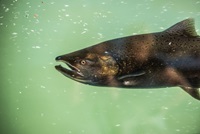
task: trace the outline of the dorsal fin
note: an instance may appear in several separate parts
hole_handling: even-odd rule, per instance
[[[170,33],[168,34],[173,34],[178,35],[190,37],[193,36],[191,37],[196,37],[198,36],[195,29],[194,23],[194,19],[193,18],[189,18],[187,19],[186,19],[182,21],[177,23],[164,31],[165,32]]]

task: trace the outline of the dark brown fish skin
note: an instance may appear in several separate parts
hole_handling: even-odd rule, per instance
[[[67,69],[61,66],[56,66],[56,69],[68,77],[79,82],[92,85],[99,86],[126,87],[124,88],[155,88],[179,86],[196,99],[200,100],[200,94],[198,89],[200,86],[200,38],[195,31],[193,19],[186,19],[176,24],[165,31],[161,32],[131,36],[116,39],[107,41],[81,50],[57,57],[56,60],[65,62],[71,69]]]

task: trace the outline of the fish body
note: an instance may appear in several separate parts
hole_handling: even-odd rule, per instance
[[[106,41],[90,47],[67,54],[56,57],[56,61],[61,61],[67,64],[69,68],[65,68],[60,65],[56,66],[56,69],[66,76],[76,81],[86,84],[98,86],[118,87],[129,88],[158,88],[179,86],[196,99],[200,100],[200,93],[198,88],[200,88],[200,39],[195,30],[193,19],[189,18],[189,19],[184,20],[161,32],[151,33],[124,37]]]

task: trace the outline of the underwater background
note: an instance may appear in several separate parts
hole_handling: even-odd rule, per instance
[[[64,54],[96,44],[100,42],[124,36],[161,31],[186,18],[194,18],[197,32],[200,35],[200,0],[105,0],[57,0],[0,0],[0,78],[0,133],[3,134],[200,134],[200,102],[193,98],[178,87],[158,89],[126,89],[102,87],[97,87],[81,84],[65,77],[55,70],[54,66],[61,63],[55,63],[55,57],[59,55]]]

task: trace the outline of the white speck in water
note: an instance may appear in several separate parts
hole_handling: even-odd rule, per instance
[[[97,92],[93,92],[93,94],[97,94]]]
[[[84,31],[80,34],[84,34],[89,30],[85,28],[84,28]]]
[[[164,117],[161,119],[166,120],[166,118]]]
[[[166,110],[168,110],[168,107],[163,106],[162,108]]]
[[[119,127],[120,127],[120,124],[117,124],[114,126]]]
[[[180,129],[176,129],[177,132],[180,132]]]
[[[45,86],[41,85],[40,87],[44,89],[45,88],[47,88]]]
[[[173,44],[171,43],[173,42],[169,42],[169,45]]]
[[[16,108],[16,110],[19,110],[19,108]]]
[[[44,115],[44,113],[41,113],[41,117],[45,116]]]
[[[150,91],[147,93],[151,94],[154,92]]]
[[[99,39],[103,38],[103,34],[102,33],[98,33],[99,37]]]
[[[9,8],[7,8],[6,7],[5,12],[8,12],[9,10]]]
[[[19,90],[19,94],[22,94],[21,90],[20,92]]]
[[[163,8],[163,12],[166,12],[167,11],[166,6],[161,7]]]
[[[13,32],[12,35],[17,35],[17,33],[15,32]]]
[[[121,105],[116,105],[116,109],[117,107],[119,110],[120,106]]]
[[[151,7],[146,7],[147,10],[151,9],[149,8]]]
[[[64,11],[65,13],[66,9],[61,9],[63,13]]]
[[[32,48],[36,49],[40,49],[42,47],[38,46],[32,46]]]
[[[88,23],[84,23],[83,25],[84,27],[88,25]]]
[[[69,7],[69,5],[65,5],[65,7]]]
[[[161,31],[162,30],[166,29],[164,27],[160,27]]]
[[[80,34],[85,34],[87,32],[85,31],[84,31]]]
[[[22,51],[19,49],[16,51],[20,53]]]
[[[52,125],[56,126],[55,125],[57,124],[53,122]]]
[[[0,16],[0,20],[1,19],[5,16]]]
[[[163,9],[164,12],[167,12],[167,9]]]

